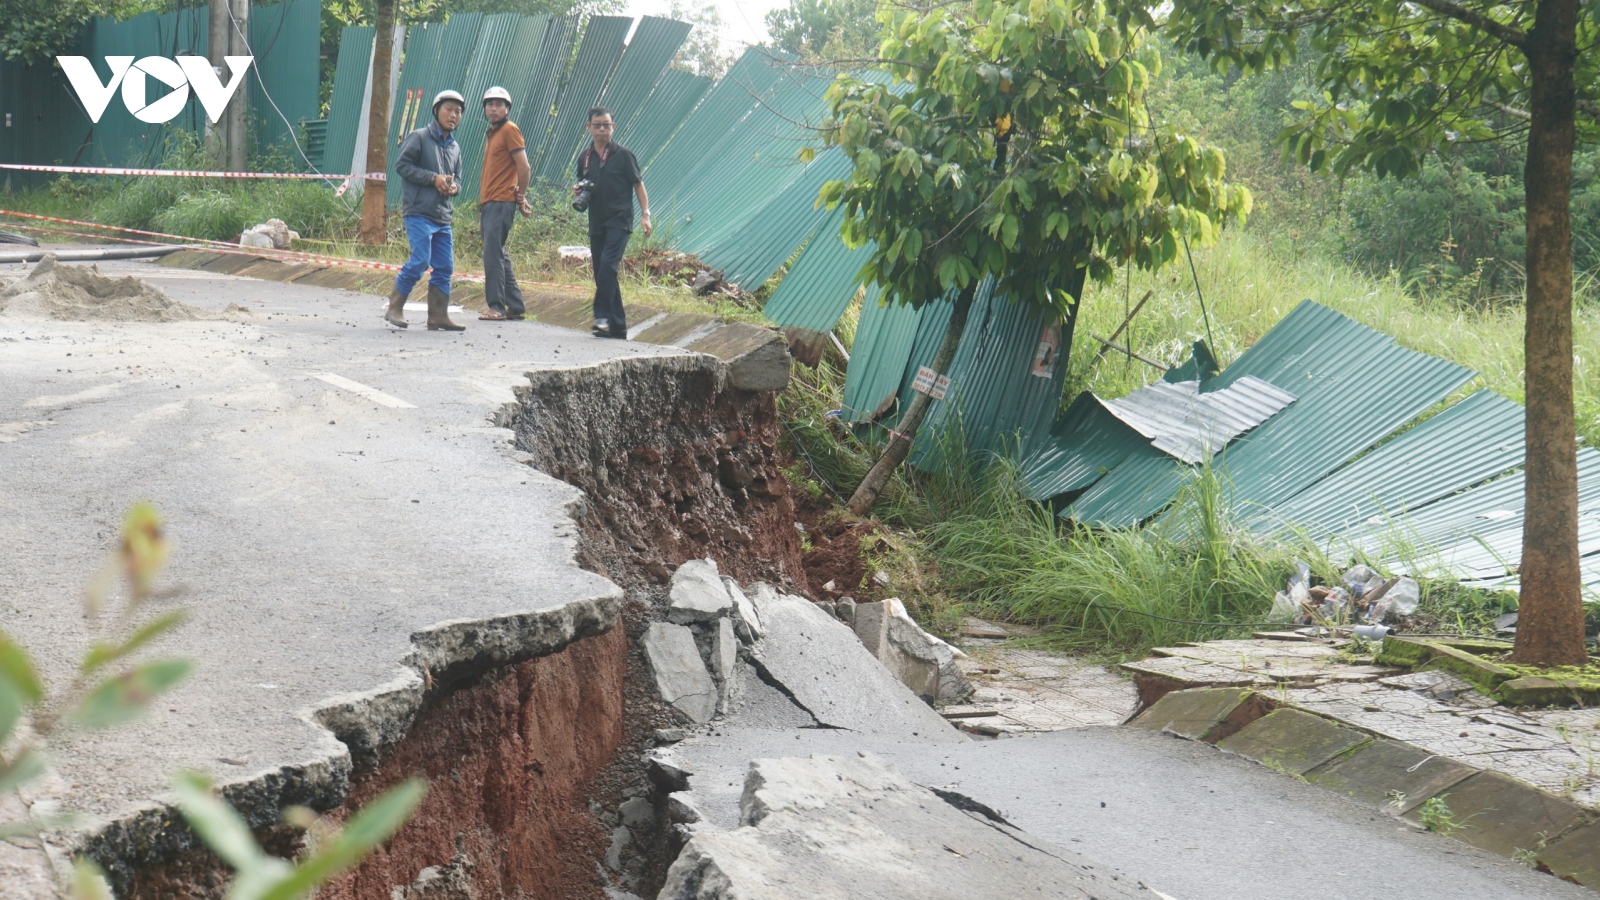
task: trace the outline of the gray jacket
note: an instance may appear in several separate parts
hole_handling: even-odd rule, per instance
[[[462,175],[460,145],[453,138],[443,143],[435,135],[434,125],[430,125],[412,132],[405,138],[395,164],[395,170],[403,181],[402,208],[404,216],[423,216],[445,225],[451,224],[453,209],[452,199],[435,190],[433,182],[435,174],[447,174],[455,178],[459,185]]]

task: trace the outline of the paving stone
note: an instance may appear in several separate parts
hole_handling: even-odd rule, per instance
[[[1319,716],[1293,709],[1280,709],[1247,726],[1237,733],[1219,742],[1221,748],[1294,775],[1300,776],[1330,760],[1371,740],[1370,735],[1341,726]]]
[[[716,711],[718,698],[717,689],[701,657],[692,632],[687,626],[657,622],[649,626],[641,641],[662,699],[696,725],[710,722]]]
[[[1440,795],[1450,812],[1450,817],[1459,827],[1452,836],[1482,849],[1508,856],[1519,850],[1531,850],[1536,848],[1541,836],[1556,837],[1585,818],[1582,809],[1573,803],[1496,772],[1482,772],[1466,779]],[[1420,805],[1403,817],[1409,821],[1421,825]]]
[[[1476,769],[1397,741],[1379,740],[1351,754],[1341,757],[1307,774],[1308,781],[1396,815],[1410,811],[1425,800],[1475,774]]]
[[[1169,692],[1130,723],[1135,727],[1171,733],[1190,740],[1206,740],[1224,724],[1242,706],[1258,696],[1249,688],[1202,688]],[[1258,714],[1263,714],[1267,711],[1262,708]]]
[[[733,608],[734,601],[717,570],[716,563],[708,559],[686,561],[672,576],[669,591],[671,605],[667,615],[669,621],[678,624],[708,622],[729,614]]]
[[[1545,847],[1537,851],[1539,862],[1558,877],[1574,881],[1592,889],[1600,889],[1600,823],[1591,823],[1579,827],[1552,841]]]

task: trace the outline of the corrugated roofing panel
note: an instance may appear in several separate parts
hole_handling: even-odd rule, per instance
[[[463,174],[461,198],[477,199],[488,126],[481,99],[489,86],[502,85],[507,69],[512,61],[512,51],[525,17],[512,13],[488,15],[483,19],[476,44],[465,72],[460,90],[466,101],[463,117],[455,135],[461,149]]]
[[[799,257],[764,306],[763,312],[768,321],[781,326],[807,329],[819,332],[831,331],[848,308],[858,289],[860,270],[869,260],[875,246],[870,243],[853,251],[845,245],[839,233],[845,209],[841,206],[828,213]]]
[[[252,5],[248,30],[249,44],[255,59],[259,81],[253,74],[249,79],[249,115],[257,151],[282,150],[298,169],[306,165],[295,148],[303,121],[317,118],[320,102],[320,66],[307,63],[320,55],[321,0],[289,0],[272,5]],[[202,29],[200,17],[195,15],[189,20]],[[179,25],[180,31],[189,30],[187,22]],[[262,86],[272,99],[269,104]]]
[[[551,183],[568,183],[577,152],[568,153],[574,139],[586,134],[585,124],[588,110],[595,105],[623,51],[624,41],[633,24],[632,16],[596,16],[588,17],[584,27],[583,36],[570,72],[562,88],[551,124],[550,134],[535,166],[537,177]]]
[[[1518,467],[1522,463],[1524,412],[1521,406],[1486,389],[1472,395],[1270,509],[1262,510],[1257,527],[1277,532],[1293,527],[1317,539],[1328,535],[1365,530],[1366,521],[1376,516],[1403,516],[1440,499]]]
[[[373,26],[346,26],[342,30],[329,109],[327,132],[322,167],[323,171],[344,172],[336,161],[348,161],[354,159],[355,143],[360,124],[359,120],[371,64],[375,30]]]
[[[734,124],[742,120],[759,99],[779,78],[779,70],[762,48],[749,48],[709,92],[683,123],[681,128],[648,165],[644,173],[646,184],[661,194],[664,200],[673,197],[699,166],[717,155],[719,145],[731,139],[735,133]],[[671,213],[669,208],[657,212],[665,222]]]
[[[596,102],[588,105],[605,106],[612,110],[616,125],[615,140],[639,154],[622,136],[628,124],[636,120],[649,93],[664,73],[691,28],[688,24],[668,19],[647,16],[641,19]],[[560,132],[552,136],[549,152],[570,162],[589,141],[587,131],[580,128],[572,134]]]
[[[671,138],[711,87],[713,82],[711,78],[670,67],[655,86],[651,94],[628,127],[619,129],[617,139],[634,151],[642,167],[647,168],[661,149]]]
[[[389,207],[397,207],[401,193],[401,180],[392,173],[395,157],[405,136],[417,128],[425,126],[431,119],[429,107],[433,93],[422,94],[427,90],[426,85],[437,82],[436,73],[439,56],[443,47],[446,25],[438,22],[408,26],[399,78],[393,91],[390,121],[390,142],[387,155],[389,177],[386,184],[386,201]]]
[[[844,386],[844,420],[851,423],[861,423],[886,415],[897,414],[895,403],[900,390],[907,361],[910,357],[920,326],[923,311],[904,304],[885,304],[880,302],[876,286],[870,286],[862,308]]]
[[[752,290],[764,283],[812,236],[825,240],[829,235],[820,233],[819,224],[828,217],[828,211],[816,206],[817,193],[826,181],[844,177],[853,165],[837,147],[818,155],[780,192],[751,213],[745,226],[725,236],[699,254],[702,260],[713,268],[723,270],[727,281]]]
[[[533,51],[524,58],[527,65],[526,97],[514,108],[519,126],[523,129],[530,165],[540,158],[548,139],[561,84],[572,55],[572,43],[577,32],[577,18],[573,16],[548,18]]]
[[[1235,504],[1275,505],[1310,485],[1347,460],[1409,422],[1474,377],[1469,369],[1395,345],[1393,339],[1314,302],[1306,300],[1209,384],[1214,390],[1224,387],[1251,374],[1300,397],[1296,403],[1224,450],[1213,464],[1231,486]],[[1173,498],[1184,475],[1175,466],[1131,465],[1126,461],[1076,501],[1069,512],[1084,521],[1128,528],[1158,513]]]
[[[1047,438],[1037,443],[1032,453],[1023,461],[1021,476],[1030,496],[1042,501],[1086,488],[1123,461],[1130,453],[1149,447],[1148,440],[1108,411],[1102,402],[1086,391],[1079,394],[1052,427]]]
[[[402,67],[402,83],[408,82],[405,73],[415,62],[423,65],[413,76],[412,84],[421,91],[420,100],[411,104],[413,115],[409,117],[410,131],[424,126],[432,120],[431,103],[437,92],[447,89],[461,91],[466,70],[474,51],[485,16],[481,13],[455,13],[436,35],[430,30],[424,33],[421,51],[415,61],[409,48]],[[402,182],[398,177],[390,177],[387,183],[387,201],[391,207],[399,204]],[[427,52],[436,47],[438,56],[428,59]],[[469,101],[464,117],[472,115],[473,111]],[[390,170],[392,174],[394,152],[391,151]],[[404,105],[403,94],[394,98]],[[408,30],[414,33],[423,26],[415,26]]]
[[[1226,388],[1202,393],[1196,381],[1176,382],[1157,381],[1122,398],[1103,402],[1110,412],[1151,441],[1153,446],[1187,463],[1198,464],[1220,452],[1235,437],[1261,424],[1295,400],[1293,395],[1253,376],[1245,376]]]

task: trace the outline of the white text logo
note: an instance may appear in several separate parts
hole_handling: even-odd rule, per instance
[[[98,123],[120,84],[123,103],[134,117],[148,123],[165,123],[177,116],[188,102],[191,86],[211,123],[218,121],[253,61],[250,56],[228,56],[224,58],[231,73],[231,81],[224,87],[218,73],[204,56],[180,56],[175,59],[151,56],[134,61],[133,56],[111,56],[104,58],[112,76],[109,82],[102,83],[90,60],[82,56],[57,56],[58,61],[93,122]],[[151,102],[146,102],[146,77],[155,79],[174,90]]]

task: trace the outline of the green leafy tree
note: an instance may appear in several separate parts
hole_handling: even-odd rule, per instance
[[[673,61],[675,67],[701,75],[718,78],[730,68],[734,60],[734,53],[723,45],[720,33],[724,23],[720,12],[714,4],[707,3],[697,6],[690,5],[680,0],[671,0],[666,17],[693,25],[692,29]]]
[[[881,37],[875,15],[879,0],[793,0],[788,6],[776,8],[767,13],[765,20],[772,45],[777,49],[793,54],[808,62],[874,58]]]
[[[879,51],[895,83],[841,76],[830,88],[832,115],[823,133],[855,162],[850,176],[823,186],[820,201],[846,207],[843,236],[850,245],[874,248],[860,276],[881,286],[885,302],[920,306],[949,296],[954,314],[931,367],[942,375],[953,358],[980,280],[994,279],[996,293],[1071,318],[1085,275],[1108,281],[1123,262],[1154,270],[1177,257],[1183,240],[1210,244],[1226,221],[1243,219],[1251,202],[1247,189],[1225,183],[1223,154],[1151,120],[1142,99],[1161,62],[1140,15],[1114,15],[1103,2],[1076,0],[980,0],[974,3],[885,6],[879,13],[886,37]],[[848,502],[852,513],[865,514],[907,453],[928,408],[928,396],[918,392],[896,426],[899,433]]]
[[[26,63],[50,63],[57,54],[70,53],[86,21],[101,16],[124,18],[162,8],[161,0],[0,0],[0,55],[0,59],[20,61]]]
[[[1476,0],[1293,0],[1174,0],[1166,27],[1175,41],[1219,65],[1254,73],[1291,65],[1302,35],[1323,55],[1318,72],[1322,96],[1297,103],[1299,115],[1281,134],[1287,150],[1313,170],[1369,170],[1381,177],[1413,175],[1429,152],[1465,142],[1524,141],[1525,289],[1526,499],[1520,572],[1521,610],[1514,656],[1520,662],[1548,667],[1586,663],[1578,539],[1573,364],[1571,193],[1574,149],[1580,136],[1590,144],[1600,137],[1600,107],[1596,103],[1600,72],[1600,3],[1560,0],[1505,3]]]

